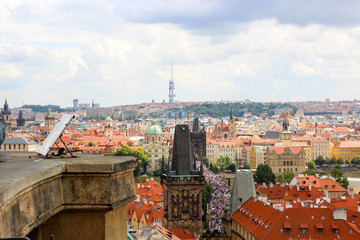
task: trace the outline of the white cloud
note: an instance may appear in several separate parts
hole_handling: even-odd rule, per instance
[[[318,71],[315,69],[304,65],[304,64],[298,62],[293,64],[291,69],[292,73],[296,76],[304,77],[309,76],[318,76],[323,74],[323,72],[322,71]]]
[[[176,99],[181,101],[202,100],[250,99],[258,101],[289,100],[294,96],[301,96],[305,99],[325,98],[329,92],[346,82],[351,90],[342,89],[345,98],[355,98],[358,87],[356,83],[360,74],[359,62],[360,56],[360,26],[356,25],[344,28],[313,24],[299,26],[292,24],[284,24],[275,18],[264,19],[248,22],[231,22],[211,31],[196,29],[184,28],[176,22],[145,21],[129,22],[133,18],[139,19],[137,15],[149,11],[153,14],[158,12],[141,5],[141,1],[121,3],[129,13],[124,17],[121,13],[125,12],[113,1],[100,2],[95,0],[87,1],[35,1],[0,1],[0,55],[1,81],[0,96],[7,96],[12,105],[21,105],[23,101],[27,103],[44,104],[48,103],[70,106],[72,98],[79,98],[81,102],[93,100],[107,106],[122,104],[167,100],[168,82],[170,78],[171,60],[174,60],[174,78],[176,85]],[[214,1],[205,9],[191,9],[192,16],[203,16],[219,7],[219,2]],[[326,89],[318,93],[316,88],[299,90],[299,81],[311,81]],[[164,11],[168,8],[178,16],[183,11],[190,11],[184,4],[177,2],[176,7],[163,6]],[[133,8],[135,3],[140,8],[137,13]],[[192,3],[201,6],[203,1]]]

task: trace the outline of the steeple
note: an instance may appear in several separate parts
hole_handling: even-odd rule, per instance
[[[3,110],[3,114],[8,115],[12,114],[11,113],[11,112],[8,105],[7,99],[5,99],[5,102]]]
[[[289,128],[289,123],[287,119],[287,113],[285,113],[285,115],[283,123],[283,131],[289,131],[288,126]]]
[[[51,118],[52,116],[52,111],[50,106],[48,109],[47,118]]]
[[[230,120],[232,121],[233,119],[233,109],[231,108]]]
[[[25,122],[25,120],[23,116],[23,111],[21,110],[20,109],[17,121],[17,126],[20,127],[24,126]]]

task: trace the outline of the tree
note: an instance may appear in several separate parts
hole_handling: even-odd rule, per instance
[[[210,167],[209,167],[212,172],[217,173],[218,173],[219,169],[219,167],[216,163],[210,162]]]
[[[94,142],[90,141],[88,144],[89,147],[95,146]]]
[[[205,165],[205,166],[209,167],[209,159],[207,157],[203,157],[203,161]]]
[[[283,172],[283,173],[278,175],[276,179],[276,182],[285,183],[290,183],[293,178],[294,178],[295,174],[291,171],[285,171],[287,172]]]
[[[231,161],[230,157],[221,155],[220,156],[217,161],[217,163],[220,169],[220,171],[224,171],[231,163]]]
[[[301,173],[303,174],[306,175],[304,174],[309,175],[316,175],[316,172],[312,170],[307,170]]]
[[[284,178],[282,174],[279,174],[276,178],[276,182],[280,183],[284,183],[284,181],[285,183]]]
[[[331,164],[331,160],[330,159],[326,157],[325,159],[325,163],[326,165],[330,165]]]
[[[254,181],[260,184],[264,183],[269,184],[270,182],[274,183],[276,178],[275,174],[273,173],[271,168],[269,165],[265,164],[259,164],[254,175]]]
[[[334,168],[330,171],[330,175],[335,178],[335,181],[339,183],[345,188],[347,189],[347,188],[349,184],[349,182],[346,176],[343,176],[343,174],[339,169],[335,168]]]
[[[313,161],[309,161],[308,165],[308,169],[310,170],[314,170],[316,167],[315,162]]]
[[[330,164],[333,165],[337,163],[337,160],[334,156],[332,159],[331,157]]]
[[[143,172],[146,173],[147,171],[147,167],[150,165],[148,155],[143,149],[142,147],[137,147],[133,152],[133,156],[137,158],[139,162],[139,165],[143,168]]]
[[[315,161],[316,165],[321,166],[325,163],[325,159],[321,156],[318,156]]]
[[[114,155],[119,156],[131,156],[133,152],[131,148],[127,145],[123,145],[122,148],[118,149],[117,150]]]
[[[340,159],[337,159],[337,164],[341,164],[340,165],[344,164],[344,160],[342,158],[338,158]]]
[[[243,167],[246,169],[251,169],[251,167],[249,163],[245,162]]]
[[[352,157],[351,164],[355,165],[359,165],[360,163],[360,157],[357,156],[353,158]]]
[[[235,163],[231,163],[231,165],[230,163],[226,169],[229,170],[233,171],[231,172],[236,172],[237,168],[236,164]]]
[[[162,158],[162,160],[161,158],[155,166],[155,170],[152,173],[153,176],[161,176],[162,172],[162,169],[166,170],[168,166],[167,161],[167,159],[166,158]],[[149,175],[149,172],[148,173]]]
[[[136,176],[140,173],[142,167],[145,174],[147,170],[147,166],[149,165],[149,159],[147,153],[140,147],[136,148],[134,151],[127,145],[123,145],[122,148],[118,149],[117,150],[114,154],[116,156],[133,156],[137,158],[137,161],[138,165],[134,172],[135,177]]]
[[[202,191],[202,206],[203,212],[206,212],[207,208],[207,203],[211,203],[210,202],[212,198],[211,192],[212,194],[212,188],[211,184],[207,183],[204,187]]]

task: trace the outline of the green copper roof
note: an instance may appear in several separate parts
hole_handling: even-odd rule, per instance
[[[105,121],[108,122],[109,122],[113,121],[111,117],[109,116],[107,117],[106,117]]]
[[[153,121],[151,126],[149,126],[145,132],[145,134],[150,135],[158,135],[162,134],[162,132],[161,128],[157,125],[156,125],[155,121]]]

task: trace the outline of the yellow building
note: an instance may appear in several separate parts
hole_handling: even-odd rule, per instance
[[[302,147],[268,147],[265,153],[265,158],[264,156],[265,164],[269,165],[274,173],[277,175],[281,174],[286,171],[291,171],[296,175],[306,170],[306,162],[305,153]]]
[[[152,143],[145,144],[141,147],[145,150],[144,151],[148,153],[149,161],[149,165],[148,170],[153,171],[155,170],[157,164],[160,163],[163,156],[166,161],[166,164],[169,156],[169,151],[170,147],[169,143],[158,143],[150,142]]]
[[[345,162],[346,160],[350,161],[355,157],[356,157],[360,156],[360,141],[342,141],[334,146],[333,149],[333,156],[337,158],[342,158]]]
[[[312,158],[314,161],[317,157],[321,156],[325,158],[331,158],[330,149],[330,141],[324,138],[316,137],[317,138],[312,138],[310,142],[311,144],[312,154]]]

